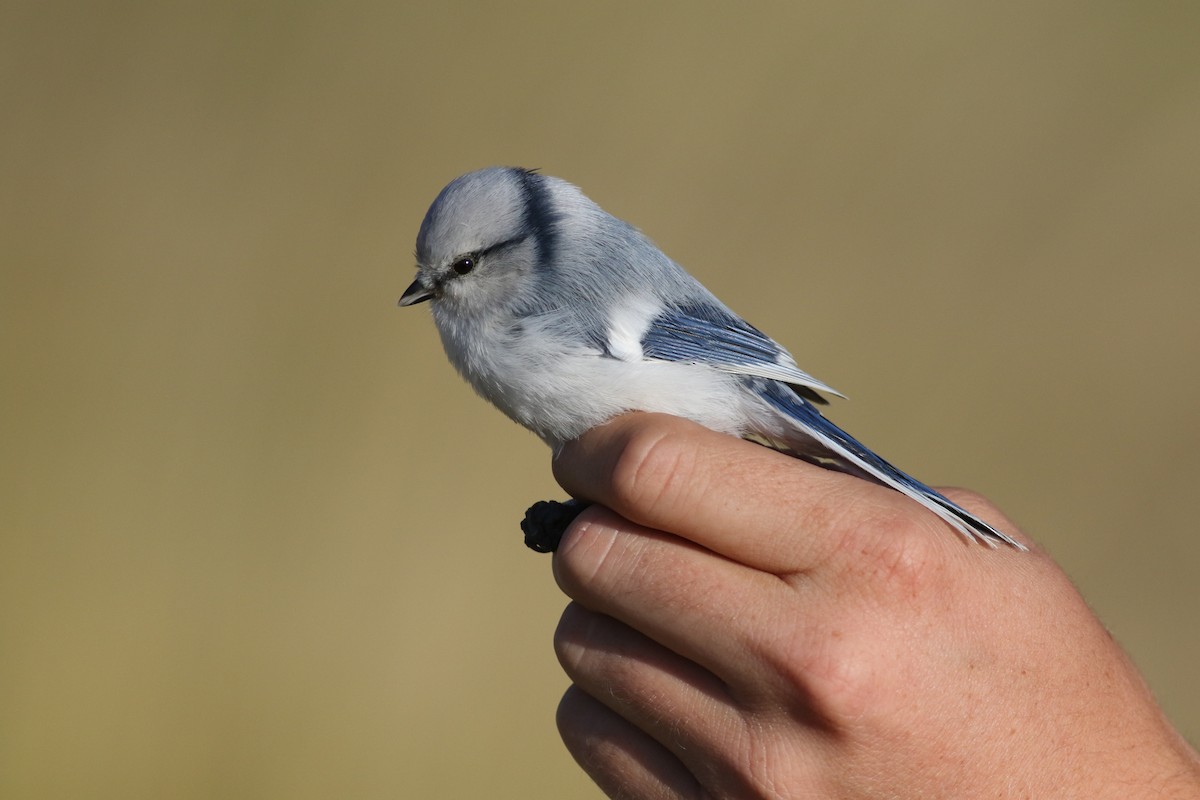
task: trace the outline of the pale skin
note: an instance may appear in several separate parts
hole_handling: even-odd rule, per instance
[[[596,502],[570,526],[553,560],[556,579],[571,599],[555,637],[556,652],[573,684],[562,699],[557,720],[567,748],[606,795],[624,798],[1200,798],[1200,757],[1167,722],[1136,670],[1057,565],[985,499],[951,490],[949,497],[1032,547],[1030,554],[967,543],[927,511],[899,494],[670,417],[636,414],[622,417],[566,446],[553,463],[557,479],[570,494]]]

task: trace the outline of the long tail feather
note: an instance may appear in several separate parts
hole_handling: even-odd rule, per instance
[[[959,506],[935,490],[896,468],[821,415],[814,406],[782,384],[774,381],[763,380],[754,384],[761,397],[795,424],[801,435],[818,443],[829,454],[815,454],[806,441],[794,442],[795,447],[777,448],[820,465],[849,472],[889,487],[915,500],[938,516],[969,540],[978,541],[992,547],[1001,542],[1021,551],[1028,550],[1024,545]]]

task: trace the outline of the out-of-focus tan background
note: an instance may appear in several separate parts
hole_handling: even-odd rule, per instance
[[[565,684],[550,647],[562,600],[544,558],[523,550],[516,524],[530,501],[559,496],[543,445],[476,399],[446,363],[426,308],[394,308],[412,273],[412,240],[429,201],[456,174],[492,163],[534,166],[577,183],[612,212],[636,223],[731,305],[792,349],[803,367],[852,396],[831,416],[926,481],[972,486],[991,496],[1055,554],[1142,669],[1168,713],[1193,742],[1200,738],[1196,491],[1200,475],[1200,14],[1194,4],[698,4],[212,3],[208,4],[8,2],[0,12],[0,349],[0,797],[57,798],[598,797],[558,742],[553,709]]]

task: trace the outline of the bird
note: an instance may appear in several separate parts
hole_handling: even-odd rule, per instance
[[[689,419],[713,430],[750,440],[800,459],[895,489],[938,516],[967,540],[1025,550],[1023,544],[892,465],[822,415],[827,395],[844,396],[802,370],[784,347],[741,318],[632,225],[608,213],[568,181],[521,167],[488,167],[456,177],[439,192],[422,221],[415,244],[416,277],[399,298],[400,307],[428,302],[447,357],[476,392],[557,451],[567,442],[627,411],[661,412]]]

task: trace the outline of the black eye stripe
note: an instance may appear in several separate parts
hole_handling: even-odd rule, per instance
[[[529,234],[524,234],[502,241],[477,251],[458,256],[451,264],[451,270],[459,276],[465,275],[473,271],[481,259],[504,249],[517,245],[529,238]]]
[[[529,237],[529,234],[522,234],[502,241],[476,252],[475,257],[489,255],[493,253],[521,243]]]

